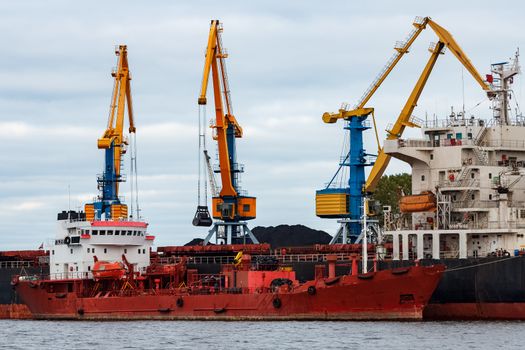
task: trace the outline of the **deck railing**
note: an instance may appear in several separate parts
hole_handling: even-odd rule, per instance
[[[31,267],[37,266],[36,262],[30,261],[0,261],[0,269],[16,268]]]
[[[38,280],[59,280],[82,279],[92,279],[93,277],[92,272],[88,272],[72,271],[74,272],[54,273],[40,274],[22,275],[18,278],[21,280],[37,281]]]
[[[309,262],[326,262],[328,255],[336,256],[338,261],[348,261],[352,260],[352,254],[348,253],[326,254],[317,254],[313,253],[311,254],[289,254],[265,255],[265,257],[274,258],[280,263]],[[171,264],[180,262],[181,260],[185,258],[187,264],[230,264],[234,262],[234,256],[199,256],[189,257],[175,256],[173,257],[165,257],[154,259],[153,261],[160,264]]]

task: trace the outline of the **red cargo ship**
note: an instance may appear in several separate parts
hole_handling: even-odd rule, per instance
[[[443,265],[426,267],[420,266],[369,272],[365,256],[363,274],[358,274],[358,259],[356,255],[339,263],[351,265],[351,272],[337,276],[336,269],[339,256],[327,254],[315,268],[315,276],[306,281],[297,278],[295,270],[271,256],[253,259],[249,252],[258,251],[255,247],[243,246],[235,260],[219,263],[220,270],[206,274],[188,264],[197,254],[151,263],[150,257],[154,236],[147,234],[148,223],[131,219],[139,217],[138,203],[130,214],[119,196],[119,184],[125,180],[121,173],[121,163],[128,144],[123,134],[124,112],[128,111],[130,134],[136,131],[133,120],[129,86],[130,79],[126,46],[120,45],[116,53],[118,57],[117,70],[111,74],[115,78],[113,101],[107,129],[96,145],[105,151],[105,171],[97,180],[101,192],[94,202],[86,204],[83,212],[63,212],[58,215],[59,229],[49,255],[49,276],[18,276],[12,281],[20,298],[29,308],[35,319],[245,319],[261,320],[282,319],[335,319],[358,320],[393,319],[422,319],[423,311],[439,281],[444,269]],[[199,105],[205,105],[208,74],[212,71],[215,96],[216,122],[214,126],[218,141],[222,190],[212,198],[214,218],[218,219],[205,241],[215,234],[217,243],[246,243],[247,236],[257,243],[244,221],[255,218],[256,198],[244,195],[237,183],[243,168],[236,162],[235,139],[242,136],[242,129],[232,114],[224,63],[220,33],[222,29],[218,21],[212,21]],[[212,222],[206,207],[199,205],[194,224],[198,226],[210,226]],[[130,144],[132,155],[135,143]],[[203,246],[202,251],[213,250]]]
[[[40,279],[28,277],[18,277],[13,282],[19,295],[37,319],[189,319],[212,320],[421,320],[423,311],[439,281],[444,269],[443,265],[427,267],[417,266],[357,274],[357,258],[352,259],[352,274],[335,277],[336,255],[328,256],[328,274],[325,278],[324,265],[316,267],[316,279],[299,284],[292,269],[266,261],[266,266],[255,262],[250,255],[246,254],[232,264],[224,264],[220,274],[198,274],[197,270],[187,268],[187,258],[181,258],[177,263],[153,264],[142,274],[134,271],[133,265],[123,256],[126,273],[123,277],[91,278]]]

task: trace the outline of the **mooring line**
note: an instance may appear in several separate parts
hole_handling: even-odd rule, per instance
[[[444,271],[445,273],[450,272],[466,269],[473,268],[481,266],[494,264],[506,261],[512,259],[519,258],[514,256],[515,257],[509,257],[504,259],[488,262],[478,264],[474,265],[464,266],[456,268],[451,269],[447,269]]]

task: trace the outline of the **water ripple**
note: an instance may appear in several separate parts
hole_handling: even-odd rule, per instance
[[[517,335],[522,333],[524,323],[516,322],[303,322],[223,322],[177,321],[94,322],[72,321],[30,321],[0,320],[0,349],[19,349],[42,348],[74,350],[79,349],[91,350],[96,349],[207,349],[305,349],[362,349],[366,348],[411,349],[456,349],[460,347],[482,349],[517,349],[522,348]]]

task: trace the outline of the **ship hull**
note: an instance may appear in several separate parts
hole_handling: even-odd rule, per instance
[[[25,304],[21,303],[21,301],[15,290],[11,284],[13,276],[21,273],[32,274],[40,274],[47,271],[44,267],[32,266],[25,266],[24,268],[16,267],[0,266],[0,319],[28,319],[32,318],[31,312]]]
[[[447,269],[433,295],[428,306],[424,309],[424,318],[431,320],[474,320],[478,319],[509,320],[525,320],[525,257],[512,257],[508,258],[483,258],[479,259],[431,260],[432,264],[439,262],[447,265]]]
[[[424,319],[433,320],[525,320],[525,303],[509,303],[503,302],[493,303],[482,302],[478,303],[460,303],[438,304],[429,304],[424,311]]]
[[[76,287],[81,284],[72,279],[68,282],[46,281],[35,282],[20,281],[16,287],[20,296],[37,319],[81,319],[92,320],[173,319],[196,320],[420,320],[423,316],[423,310],[437,285],[442,274],[443,265],[430,267],[413,267],[406,271],[387,270],[364,276],[343,276],[331,282],[327,279],[313,281],[289,292],[228,294],[222,293],[200,295],[179,292],[175,290],[164,290],[145,292],[132,296],[114,296],[82,297]],[[64,287],[70,291],[63,293],[56,293],[65,283],[69,283],[72,287]],[[315,293],[307,292],[307,286],[315,286]]]
[[[525,320],[525,257],[517,257],[515,258],[486,258],[461,260],[457,259],[433,260],[424,260],[424,264],[435,264],[439,263],[447,265],[448,270],[444,274],[432,296],[429,303],[423,310],[423,319],[431,320]],[[14,269],[10,271],[0,271],[5,278],[5,286],[1,285],[2,295],[7,297],[0,307],[0,318],[30,318],[30,313],[25,304],[13,307],[12,301],[21,302],[19,295],[13,297],[13,289],[10,283],[12,275],[20,272]],[[294,265],[300,280],[305,280],[313,278],[314,263],[298,263]],[[204,272],[214,273],[219,271],[219,265],[193,266]],[[338,271],[338,274],[347,273],[349,268]],[[380,266],[386,268],[391,264],[380,263]],[[162,315],[163,319],[171,315]],[[398,266],[402,266],[401,260]]]

